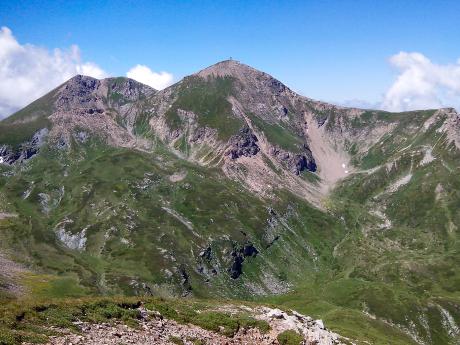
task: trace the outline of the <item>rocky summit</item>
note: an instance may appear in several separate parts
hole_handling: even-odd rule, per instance
[[[299,95],[268,74],[231,59],[206,68],[159,92],[129,78],[96,79],[78,75],[0,123],[0,299],[5,308],[0,320],[0,344],[47,342],[54,344],[81,343],[200,344],[460,344],[460,175],[460,115],[451,108],[392,113],[385,111],[339,107]]]

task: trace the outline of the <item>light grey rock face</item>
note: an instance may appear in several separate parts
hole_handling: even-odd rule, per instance
[[[87,240],[86,233],[86,228],[79,232],[74,234],[70,232],[65,230],[65,228],[60,228],[57,232],[57,236],[60,241],[67,247],[70,249],[77,250],[81,251],[85,249],[86,244]]]
[[[41,147],[44,144],[49,132],[48,128],[43,128],[39,130],[33,135],[31,142],[31,144],[37,147]]]
[[[303,336],[306,344],[328,345],[343,344],[345,339],[341,337],[337,334],[331,331],[327,330],[322,320],[313,320],[311,317],[303,315],[295,311],[288,313],[279,309],[274,309],[265,307],[261,307],[257,318],[268,321],[273,330],[279,333],[288,330],[294,330]]]
[[[450,143],[454,144],[456,148],[460,150],[460,114],[453,108],[444,108],[437,111],[433,117],[435,121],[436,120],[442,119],[443,121],[442,125],[436,130],[439,133],[444,133],[447,135],[447,139]]]
[[[64,195],[65,191],[63,186],[62,186],[58,189],[50,190],[46,192],[42,192],[38,194],[39,200],[40,205],[43,213],[47,215],[53,210],[57,207],[58,207]],[[29,197],[27,193],[31,193],[27,191],[23,195],[24,199],[25,198]]]
[[[40,193],[38,194],[39,200],[39,202],[43,213],[47,214],[49,213],[51,209],[50,204],[51,198],[49,194],[45,193]]]
[[[0,162],[3,164],[9,164],[9,161],[13,155],[11,148],[7,145],[1,145],[0,148]]]

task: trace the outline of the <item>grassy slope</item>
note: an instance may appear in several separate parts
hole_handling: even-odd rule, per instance
[[[195,295],[223,294],[243,297],[248,295],[241,281],[264,286],[262,271],[281,281],[292,282],[304,274],[332,264],[328,253],[340,238],[342,229],[338,222],[288,194],[282,196],[274,203],[261,200],[245,191],[242,187],[221,177],[220,171],[204,169],[172,157],[160,147],[152,154],[106,148],[95,144],[87,144],[69,155],[46,149],[32,161],[26,174],[21,173],[0,179],[1,192],[12,202],[12,209],[22,216],[3,221],[2,243],[15,250],[18,259],[32,262],[48,273],[57,274],[60,278],[52,284],[67,288],[72,281],[75,285],[72,295],[90,293],[137,293],[131,284],[133,280],[149,283],[150,288],[159,293],[179,284],[181,278],[177,269],[182,267],[190,277],[190,283]],[[260,253],[258,257],[245,259],[244,274],[240,280],[232,280],[227,272],[232,262],[231,250],[242,246],[246,243],[253,243]],[[74,221],[66,226],[66,232],[77,234],[85,227],[88,240],[86,250],[82,252],[67,249],[56,240],[57,225],[65,219]],[[209,287],[203,289],[204,277],[196,273],[198,265],[217,268],[221,274],[211,275]],[[214,257],[211,264],[201,261],[199,253],[208,246],[212,248]],[[163,208],[171,209],[193,224],[192,231]],[[184,181],[173,183],[168,177],[179,171],[188,171]],[[43,192],[50,196],[49,211],[45,213],[40,202],[43,198]],[[269,226],[269,207],[277,212],[276,224]],[[283,268],[286,264],[299,269],[286,272]],[[24,191],[31,189],[31,194],[24,200]],[[165,273],[166,269],[173,273],[169,279]],[[276,236],[278,240],[271,245],[271,238]],[[56,288],[49,287],[53,296]],[[173,254],[175,262],[168,256]]]
[[[264,133],[270,143],[278,145],[282,148],[288,151],[296,153],[303,151],[303,147],[304,141],[300,136],[296,135],[292,129],[288,129],[284,127],[280,124],[271,124],[264,121],[254,115],[250,116],[252,123],[257,129]]]
[[[43,128],[50,128],[51,124],[47,117],[52,114],[53,110],[52,106],[55,93],[55,89],[43,97],[33,102],[29,105],[0,122],[0,143],[10,145],[15,149],[17,149],[19,145],[27,141],[32,137],[34,133]]]
[[[178,97],[166,114],[166,118],[169,126],[173,129],[181,127],[182,121],[177,112],[178,109],[194,112],[197,116],[197,122],[200,127],[210,127],[218,130],[218,135],[221,140],[227,140],[242,127],[243,121],[233,115],[231,105],[227,99],[232,93],[234,80],[230,77],[218,77],[205,80],[199,77],[192,76],[184,79],[178,86]]]

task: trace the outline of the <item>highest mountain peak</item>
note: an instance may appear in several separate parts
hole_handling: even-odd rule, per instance
[[[202,77],[206,77],[211,75],[224,77],[225,76],[241,77],[250,74],[265,74],[265,73],[257,70],[245,64],[239,62],[235,60],[226,60],[219,62],[208,67],[195,74]]]
[[[287,92],[293,95],[292,91],[285,85],[283,83],[272,76],[264,72],[235,60],[224,60],[208,67],[192,75],[206,79],[210,77],[231,77],[238,81],[242,87],[256,99],[259,98],[257,94],[263,93],[270,94],[278,94]]]

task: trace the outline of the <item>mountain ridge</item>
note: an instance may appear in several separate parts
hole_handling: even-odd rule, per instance
[[[460,322],[459,219],[458,211],[460,183],[456,173],[460,165],[460,118],[454,108],[397,113],[340,107],[302,97],[269,75],[233,61],[224,61],[189,76],[160,92],[126,78],[93,79],[78,75],[0,124],[0,215],[16,215],[0,217],[0,255],[25,268],[22,276],[0,271],[0,298],[14,300],[16,291],[24,291],[26,295],[51,298],[117,294],[245,299],[273,303],[324,319],[331,329],[352,339],[379,344],[439,344],[455,344]]]
[[[336,106],[299,95],[268,74],[233,60],[224,60],[195,73],[161,91],[157,91],[127,78],[108,78],[100,80],[82,76],[75,76],[52,92],[57,99],[55,107],[60,112],[40,122],[53,121],[55,130],[50,133],[51,137],[67,146],[71,136],[66,127],[80,127],[101,136],[112,145],[126,147],[137,147],[142,150],[149,149],[150,144],[136,136],[134,128],[139,127],[148,132],[152,131],[178,154],[183,156],[182,148],[187,150],[188,159],[201,164],[222,164],[226,175],[240,180],[238,169],[242,167],[250,172],[245,178],[248,187],[261,195],[270,195],[269,182],[278,179],[273,173],[268,179],[260,175],[259,170],[270,171],[270,164],[298,175],[304,171],[310,171],[320,176],[320,187],[306,184],[288,174],[279,182],[291,191],[309,200],[320,207],[320,199],[351,171],[350,162],[351,158],[345,147],[350,145],[357,133],[350,123],[365,113],[378,111]],[[188,93],[201,92],[200,88],[212,87],[214,91],[216,81],[221,84],[218,99],[216,117],[211,120],[199,112]],[[247,134],[250,138],[258,130],[257,125],[269,130],[255,135],[258,143],[252,142],[253,149],[246,152],[260,152],[256,164],[248,160],[247,153],[241,159],[227,152],[244,152],[239,147],[232,147],[240,140],[244,146],[247,139],[238,134],[243,127],[249,128]],[[368,132],[360,131],[359,147],[366,147],[390,130],[392,126],[384,123]],[[99,116],[90,118],[65,114],[63,110],[71,112],[99,112]],[[128,109],[127,103],[137,102],[140,97],[146,99],[142,109]],[[298,144],[284,144],[283,136],[291,137],[290,141]],[[180,93],[186,96],[185,104],[174,105],[181,102]],[[1,122],[8,123],[18,115],[14,114]],[[327,128],[332,119],[338,123]],[[115,113],[107,115],[115,105]],[[266,138],[267,132],[273,138]],[[448,107],[444,112],[452,112]],[[213,150],[205,149],[211,145]],[[178,150],[176,146],[185,146]]]

